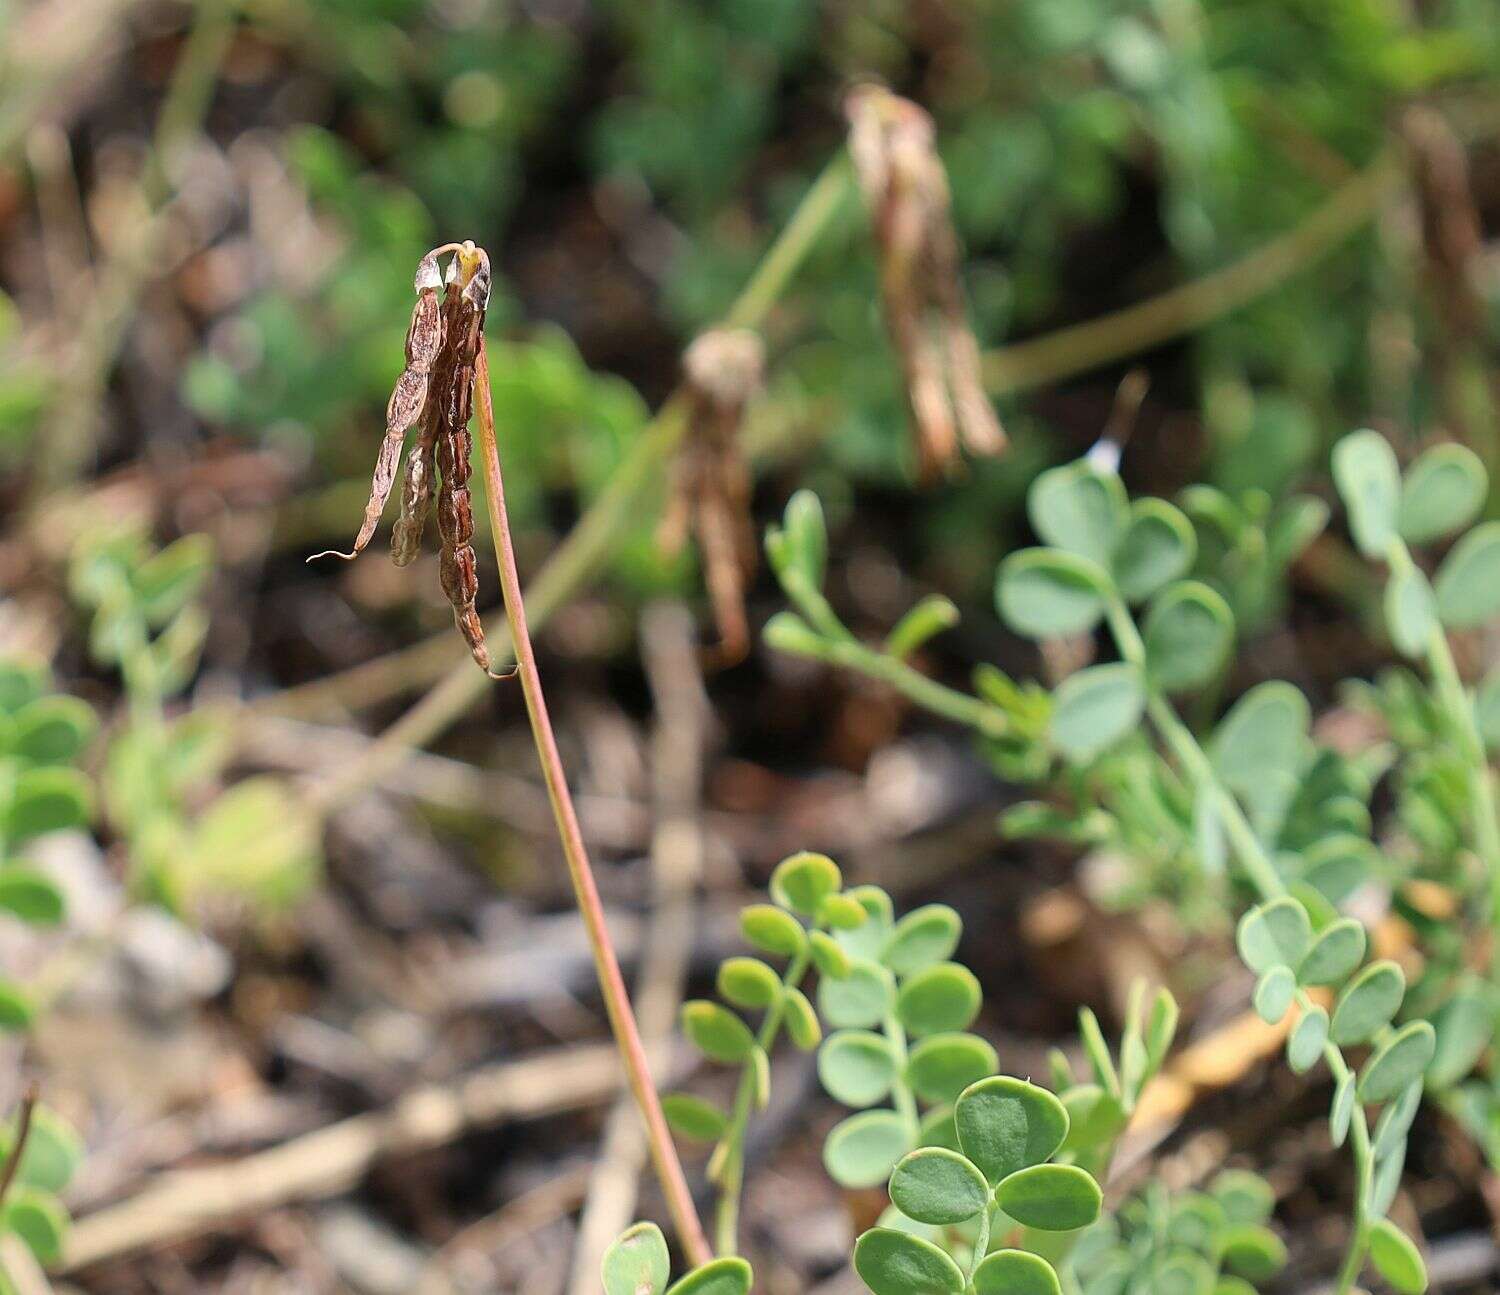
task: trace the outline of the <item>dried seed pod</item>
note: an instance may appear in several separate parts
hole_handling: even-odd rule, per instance
[[[407,367],[397,381],[387,408],[387,433],[378,458],[370,499],[352,552],[334,554],[350,560],[364,548],[373,533],[391,489],[405,431],[420,421],[420,430],[408,462],[403,485],[400,514],[392,535],[392,558],[399,567],[409,564],[419,551],[436,473],[442,476],[437,488],[441,584],[476,663],[491,674],[482,623],[476,609],[478,589],[477,560],[472,546],[473,518],[469,487],[471,439],[468,429],[477,359],[492,279],[487,254],[471,242],[439,247],[423,256],[414,279],[418,297],[406,343]],[[454,252],[445,274],[439,271],[439,257]],[[441,300],[437,289],[447,284]]]
[[[850,92],[845,102],[851,158],[872,219],[879,252],[883,306],[887,329],[900,361],[923,473],[929,476],[956,460],[960,443],[972,453],[995,454],[1003,450],[1007,440],[983,387],[980,348],[968,322],[959,273],[959,245],[952,225],[948,181],[936,152],[932,119],[923,109],[877,85],[861,85]]]
[[[371,491],[359,532],[350,553],[331,550],[313,555],[309,560],[333,555],[347,561],[358,555],[372,538],[392,488],[406,431],[419,420],[428,399],[432,368],[442,350],[443,320],[438,298],[437,251],[428,253],[420,263],[414,285],[418,293],[406,341],[407,366],[397,380],[388,403],[386,429],[373,474]]]
[[[468,430],[478,352],[489,293],[490,274],[487,254],[467,242],[450,263],[443,307],[446,344],[435,394],[439,402],[436,442],[437,467],[441,475],[437,509],[440,537],[440,577],[444,593],[453,607],[455,620],[476,662],[486,672],[492,674],[481,621],[475,608],[478,590],[477,561],[472,547],[473,519],[469,485],[472,439]]]
[[[746,407],[761,383],[765,359],[761,341],[752,331],[725,329],[704,333],[690,346],[684,357],[689,422],[675,468],[672,494],[658,534],[659,543],[669,552],[680,549],[690,529],[697,539],[720,641],[716,656],[721,665],[740,661],[749,649],[749,631],[744,602],[746,580],[754,569],[756,553],[755,533],[750,513],[751,477],[738,439]]]

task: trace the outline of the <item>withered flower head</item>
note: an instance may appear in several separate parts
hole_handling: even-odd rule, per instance
[[[440,536],[439,570],[442,587],[454,610],[455,620],[479,666],[491,672],[483,628],[475,607],[478,590],[477,563],[472,545],[473,521],[469,486],[471,441],[468,425],[491,277],[488,255],[471,241],[437,247],[421,258],[413,282],[418,295],[406,341],[406,367],[398,378],[388,404],[386,434],[381,446],[362,523],[351,552],[318,554],[351,560],[370,542],[393,486],[405,434],[414,424],[419,429],[406,465],[399,517],[391,538],[395,564],[405,566],[417,557],[432,501],[434,480],[441,474],[436,503]],[[439,258],[452,252],[446,273],[439,273]],[[440,302],[437,289],[447,284]]]
[[[900,359],[923,475],[930,476],[954,463],[961,444],[972,453],[996,454],[1005,448],[1006,437],[983,388],[980,349],[968,321],[959,274],[959,244],[952,224],[948,180],[936,152],[933,120],[923,109],[878,85],[857,85],[845,99],[851,157],[872,221],[879,254],[883,306],[888,333]]]
[[[731,664],[744,658],[750,644],[744,589],[756,561],[755,531],[750,514],[751,479],[739,438],[746,408],[761,385],[765,354],[759,336],[747,330],[717,329],[697,337],[684,356],[688,424],[675,466],[672,491],[658,534],[659,543],[668,553],[680,550],[691,531],[697,541],[720,640],[716,655],[719,664]]]

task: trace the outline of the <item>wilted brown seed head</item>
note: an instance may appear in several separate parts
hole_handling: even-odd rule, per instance
[[[764,346],[757,333],[743,329],[715,329],[700,335],[689,347],[684,356],[683,367],[689,383],[721,408],[743,407],[760,386],[764,369]]]

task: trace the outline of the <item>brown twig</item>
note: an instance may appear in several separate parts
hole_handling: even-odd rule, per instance
[[[141,1193],[77,1220],[68,1237],[59,1270],[70,1271],[128,1252],[181,1239],[294,1201],[334,1196],[358,1182],[378,1160],[440,1147],[472,1128],[575,1110],[606,1099],[618,1090],[612,1048],[596,1045],[562,1048],[523,1060],[499,1063],[449,1082],[415,1088],[387,1108],[356,1115],[269,1149],[227,1163],[158,1174]]]
[[[662,1110],[644,1046],[611,940],[551,723],[526,622],[522,591],[509,529],[498,450],[486,349],[481,337],[476,364],[476,400],[487,501],[507,618],[524,698],[576,900],[590,940],[600,987],[627,1076],[644,1121],[656,1171],[683,1248],[694,1267],[713,1258]]]
[[[4,1208],[4,1203],[15,1180],[26,1149],[31,1130],[33,1116],[38,1097],[37,1085],[34,1081],[26,1090],[21,1099],[15,1140],[0,1177],[0,1211]]]

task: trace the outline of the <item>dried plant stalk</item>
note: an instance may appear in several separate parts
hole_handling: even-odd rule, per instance
[[[748,653],[750,638],[745,605],[745,586],[756,565],[756,538],[750,511],[751,475],[739,442],[746,406],[763,381],[764,349],[758,335],[743,329],[717,329],[701,335],[684,354],[687,429],[675,467],[673,491],[658,534],[659,544],[670,553],[681,549],[690,530],[696,536],[719,638],[714,660],[721,665],[737,663]]]
[[[437,491],[441,585],[473,657],[480,668],[500,679],[491,669],[482,623],[477,613],[478,573],[473,546],[473,514],[469,484],[472,441],[468,429],[477,361],[491,281],[488,255],[471,242],[439,246],[421,259],[415,281],[419,297],[407,338],[407,367],[397,381],[388,407],[386,435],[377,460],[369,503],[352,551],[317,554],[351,560],[366,546],[378,523],[393,485],[405,432],[421,419],[420,431],[408,461],[399,517],[392,538],[392,558],[399,567],[409,564],[418,552],[433,490],[434,467],[441,476]],[[445,253],[454,252],[445,277],[439,273],[438,259]],[[447,281],[441,303],[436,288]]]
[[[442,249],[437,249],[422,258],[414,282],[418,295],[406,341],[407,367],[397,380],[388,404],[386,432],[378,456],[362,524],[350,552],[330,550],[313,555],[309,560],[331,556],[350,561],[366,547],[376,528],[392,488],[406,431],[419,419],[428,401],[433,368],[443,349],[444,321],[437,291],[442,282],[437,259]]]
[[[1006,436],[984,390],[980,349],[968,321],[959,272],[961,251],[952,225],[948,181],[935,149],[933,119],[917,105],[873,84],[851,90],[845,102],[851,156],[871,216],[879,250],[882,297],[887,329],[899,357],[923,474],[929,477],[953,464],[961,446],[976,454],[997,454],[1005,448]]]

